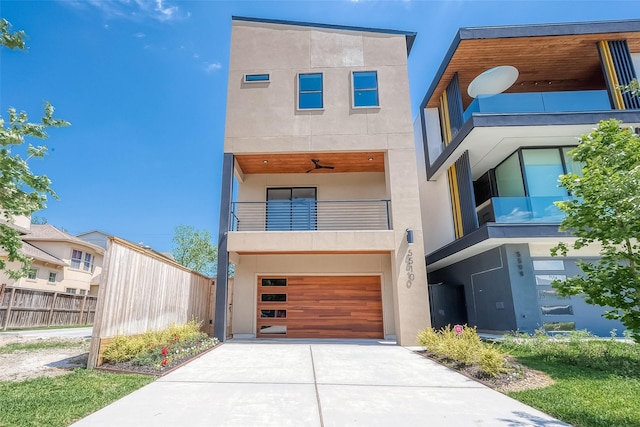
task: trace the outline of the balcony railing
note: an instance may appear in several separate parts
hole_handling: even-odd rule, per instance
[[[572,197],[564,196],[551,196],[547,197],[495,197],[488,200],[477,208],[479,226],[488,222],[503,223],[560,223],[565,215],[553,202],[559,201],[570,200]]]
[[[591,90],[585,91],[545,92],[523,93],[508,93],[489,96],[480,96],[475,99],[464,112],[463,119],[466,123],[473,113],[509,113],[566,112],[595,111],[611,110],[611,104],[606,90]]]
[[[312,230],[325,231],[348,230],[390,230],[389,200],[328,201],[296,200],[292,201],[242,202],[233,202],[232,207],[231,231],[307,231]]]

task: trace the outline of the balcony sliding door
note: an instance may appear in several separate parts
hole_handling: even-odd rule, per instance
[[[266,215],[268,231],[274,231],[317,230],[317,189],[313,187],[293,187],[291,188],[271,188],[267,189],[267,210]]]

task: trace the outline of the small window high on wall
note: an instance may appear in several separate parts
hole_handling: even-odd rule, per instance
[[[323,109],[323,77],[322,73],[310,73],[306,74],[298,74],[298,109]]]
[[[365,71],[361,72],[352,72],[353,98],[353,107],[357,108],[366,107],[379,107],[378,85],[377,72],[375,71]]]

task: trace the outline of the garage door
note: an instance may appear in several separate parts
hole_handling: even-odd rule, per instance
[[[257,337],[318,338],[383,338],[382,302],[381,297],[381,284],[379,276],[290,276],[286,277],[258,277],[257,330]]]

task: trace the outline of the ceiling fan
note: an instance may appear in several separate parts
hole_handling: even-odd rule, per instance
[[[309,173],[317,169],[334,169],[334,166],[321,165],[319,159],[312,159],[310,160],[314,163],[314,167],[306,171],[306,173]]]

